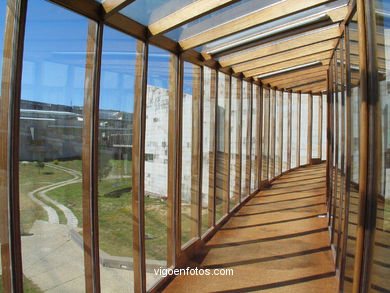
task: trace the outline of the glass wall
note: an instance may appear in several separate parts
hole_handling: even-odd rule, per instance
[[[328,116],[327,109],[327,97],[326,95],[322,95],[322,104],[323,102],[322,111],[322,148],[321,146],[322,152],[321,156],[322,160],[327,160],[327,120]]]
[[[275,173],[275,141],[276,121],[275,117],[276,105],[276,90],[272,89],[270,90],[269,103],[270,104],[269,111],[269,151],[268,162],[269,160],[268,167],[268,176],[269,180],[273,180]]]
[[[242,140],[241,151],[242,157],[241,166],[241,199],[244,199],[249,193],[249,185],[248,187],[249,179],[249,174],[250,166],[249,153],[248,148],[250,140],[250,127],[249,123],[250,107],[250,92],[249,94],[250,87],[247,82],[243,81],[242,90]]]
[[[229,158],[229,118],[230,114],[229,103],[230,80],[229,76],[219,72],[218,75],[218,93],[217,116],[217,138],[216,143],[217,147],[216,168],[216,195],[215,199],[216,213],[216,222],[227,212],[228,196],[228,186]]]
[[[200,78],[200,67],[184,61],[183,93],[182,106],[182,114],[184,118],[182,120],[182,129],[184,130],[182,134],[181,185],[181,240],[182,246],[190,240],[198,236],[198,213],[199,199],[200,157],[199,153],[200,147],[199,143],[200,139],[199,125],[200,121],[200,87],[201,83]]]
[[[299,141],[298,142],[299,136],[299,109],[298,98],[298,94],[294,93],[292,93],[292,115],[291,121],[292,125],[291,146],[291,168],[299,167],[298,166],[299,151],[298,147]]]
[[[133,265],[128,261],[132,254],[131,245],[133,236],[132,229],[132,147],[134,100],[136,45],[135,39],[105,26],[104,30],[102,51],[99,111],[99,161],[98,178],[99,238],[100,256],[104,263],[100,270],[102,291],[112,290],[112,283],[115,282],[117,290],[124,292],[129,292],[133,291],[132,272],[128,269]],[[119,262],[113,261],[114,256]]]
[[[208,204],[212,201],[208,200],[211,193],[213,196],[213,191],[210,192],[210,188],[214,186],[213,180],[214,176],[212,173],[213,158],[215,137],[214,138],[215,130],[215,99],[211,92],[212,90],[212,83],[215,83],[215,79],[212,78],[212,73],[215,77],[215,73],[207,67],[204,67],[203,88],[203,136],[202,140],[203,144],[202,167],[202,218],[201,231],[203,235],[212,225],[212,220],[209,216],[213,210],[209,214],[209,209],[213,208]]]
[[[288,150],[289,146],[288,144],[289,128],[289,124],[293,121],[289,121],[289,116],[290,110],[289,112],[289,107],[291,100],[289,102],[289,93],[287,92],[283,92],[283,116],[282,120],[283,126],[282,124],[283,134],[282,157],[282,172],[284,172],[288,170],[288,160],[290,159],[290,163],[291,162],[291,158],[289,158],[288,157]],[[291,135],[290,137],[290,144],[291,142]]]
[[[257,136],[259,124],[258,117],[258,111],[259,111],[257,102],[259,97],[258,96],[258,86],[253,84],[252,89],[252,116],[251,120],[252,124],[251,129],[251,158],[250,160],[251,164],[251,168],[250,193],[253,193],[257,189],[258,183],[257,184],[258,178],[257,173],[258,169],[258,165],[257,146],[258,142],[257,140],[258,134]]]
[[[281,118],[283,117],[283,92],[279,91],[276,91],[275,106],[276,107],[275,112],[275,159],[274,163],[275,173],[274,175],[276,176],[280,175],[281,171],[281,159],[282,152],[283,138],[281,130],[282,130],[281,126],[283,126],[283,122]]]
[[[263,88],[263,109],[262,113],[263,117],[262,142],[262,177],[261,175],[262,181],[265,181],[269,179],[269,171],[268,173],[269,162],[268,158],[269,154],[269,136],[270,118],[269,120],[270,114],[270,95],[269,97],[270,92],[269,89],[268,89]]]
[[[312,158],[320,158],[321,156],[319,153],[319,140],[322,133],[319,132],[320,114],[319,116],[320,106],[320,96],[316,95],[312,97],[313,103],[312,114],[313,112],[312,121]]]
[[[166,266],[167,256],[167,197],[172,195],[167,195],[168,169],[168,124],[169,102],[170,91],[175,89],[170,89],[170,53],[154,46],[150,46],[148,56],[147,94],[146,101],[146,119],[145,142],[145,240],[145,248],[146,262],[148,267],[162,267]],[[147,287],[150,288],[155,282],[159,276],[152,274],[147,274]]]
[[[43,292],[53,288],[65,292],[85,292],[84,272],[82,182],[82,134],[84,117],[84,99],[90,99],[91,89],[87,88],[85,79],[86,73],[87,58],[93,58],[93,51],[87,53],[88,29],[88,19],[45,1],[38,0],[29,2],[27,14],[24,49],[22,83],[20,109],[20,151],[19,178],[21,234],[24,287],[26,292]],[[90,23],[90,36],[93,36],[96,24]]]
[[[237,87],[242,83],[233,77],[231,87],[231,124],[230,157],[230,207],[233,208],[238,204],[240,195],[240,168],[241,162],[240,158],[241,142],[240,138],[241,136],[241,120],[240,122],[241,114],[241,98],[240,94],[242,90]]]
[[[390,281],[388,277],[390,273],[390,254],[389,250],[390,244],[390,155],[390,96],[389,92],[390,76],[390,16],[390,8],[389,1],[379,0],[375,2],[376,29],[377,69],[379,98],[377,111],[376,115],[377,141],[376,149],[379,153],[376,163],[377,171],[376,181],[377,185],[376,204],[376,229],[375,233],[373,262],[371,272],[371,282],[369,290],[373,292],[377,291],[386,292],[390,291]]]
[[[309,100],[308,94],[302,94],[301,97],[301,111],[300,136],[300,165],[304,165],[308,164],[307,152],[308,134],[308,98]]]

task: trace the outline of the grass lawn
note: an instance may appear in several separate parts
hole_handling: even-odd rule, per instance
[[[23,289],[24,293],[39,293],[44,292],[38,288],[33,282],[25,277],[24,276],[23,285]],[[3,291],[2,278],[1,278],[2,276],[0,274],[0,293],[1,293],[5,292]]]

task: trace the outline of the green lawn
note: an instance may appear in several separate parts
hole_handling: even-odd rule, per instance
[[[39,293],[44,292],[38,288],[33,282],[25,277],[24,276],[23,285],[23,289],[24,293]],[[1,278],[2,276],[0,274],[0,293],[1,293],[5,292],[3,291],[2,278]]]

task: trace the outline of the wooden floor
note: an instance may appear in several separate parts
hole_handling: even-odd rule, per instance
[[[191,267],[215,269],[230,268],[234,270],[234,276],[178,276],[165,288],[164,292],[278,292],[317,293],[322,292],[331,293],[337,290],[333,259],[331,254],[327,224],[325,200],[325,164],[298,169],[283,176],[273,183],[272,187],[259,193],[246,203],[215,235],[207,244]]]

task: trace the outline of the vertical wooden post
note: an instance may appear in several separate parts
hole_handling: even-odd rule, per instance
[[[292,144],[292,92],[293,91],[289,90],[288,95],[288,113],[287,117],[288,121],[287,140],[287,170],[290,170],[291,168],[291,164]]]
[[[200,106],[201,98],[201,67],[193,64],[193,80],[192,103],[192,129],[191,162],[191,230],[191,238],[195,238],[200,236],[199,231],[199,215],[200,205],[199,196],[201,192],[199,183],[200,179],[200,173],[201,155],[200,150],[201,140],[199,128],[200,124],[200,116],[201,110]]]
[[[3,59],[0,59],[3,63],[2,69],[0,109],[0,233],[2,288],[4,292],[23,292],[23,278],[20,233],[19,194],[19,132],[20,100],[25,26],[26,18],[27,2],[20,0],[7,0],[6,6],[5,27],[4,36]]]
[[[297,113],[297,144],[296,155],[297,167],[301,166],[300,165],[300,156],[301,138],[301,92],[298,92],[297,99],[297,108],[298,106]]]
[[[145,148],[146,105],[147,83],[148,51],[148,45],[138,40],[136,50],[137,54],[135,68],[134,93],[133,135],[132,164],[132,189],[133,199],[132,203],[133,217],[133,248],[134,292],[146,292],[145,248],[144,200],[144,178],[145,160],[144,161]],[[172,263],[172,255],[168,254],[168,261]],[[168,202],[168,212],[171,210]],[[168,241],[168,246],[173,242]]]
[[[246,196],[250,195],[251,175],[251,146],[252,118],[252,87],[251,89],[252,84],[251,83],[247,83],[247,96],[249,107],[247,113],[248,117],[244,117],[247,119],[247,135],[246,140],[247,138],[246,149],[246,170],[245,174],[246,178],[245,177]]]
[[[85,267],[85,283],[87,292],[100,292],[99,240],[98,231],[98,150],[99,100],[101,59],[103,24],[90,20],[88,26],[87,55],[85,75],[84,116],[83,130],[82,153],[82,182],[83,196],[82,200],[83,216],[84,263]]]
[[[210,154],[209,185],[209,195],[208,218],[208,226],[212,228],[215,224],[215,209],[216,175],[216,130],[217,100],[217,86],[218,80],[217,75],[218,75],[216,70],[211,70],[210,91],[210,150]]]
[[[312,140],[313,120],[313,97],[312,92],[309,92],[308,97],[308,121],[307,140],[307,163],[310,164],[311,164],[312,158]]]

